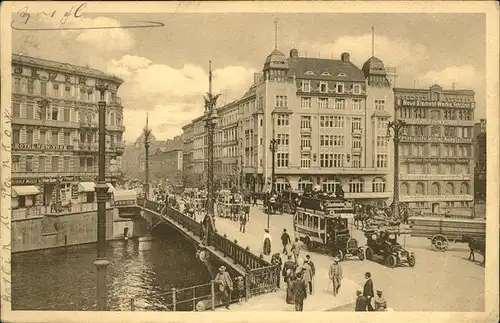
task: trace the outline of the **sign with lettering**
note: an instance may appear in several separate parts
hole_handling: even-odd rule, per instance
[[[38,184],[38,179],[36,178],[24,178],[22,179],[12,179],[12,185],[16,186],[17,185],[34,185]]]
[[[74,199],[78,199],[79,192],[78,188],[78,184],[75,184],[71,185],[71,190],[72,194],[71,198]]]
[[[37,144],[33,144],[17,143],[19,144],[14,144],[14,148],[21,149],[25,149],[46,150],[73,150],[75,146],[71,145],[56,145],[48,144],[50,145]]]
[[[460,102],[438,101],[416,100],[412,100],[396,99],[396,105],[400,107],[400,106],[407,107],[426,107],[449,108],[468,108],[468,109],[472,108],[472,104],[469,102]]]
[[[128,206],[137,204],[135,200],[122,200],[120,201],[115,201],[115,206],[120,207]]]

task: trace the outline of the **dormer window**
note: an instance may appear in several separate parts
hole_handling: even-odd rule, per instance
[[[302,82],[302,91],[305,92],[310,92],[310,81],[308,80],[306,80]]]
[[[309,70],[307,71],[303,74],[310,75],[315,75],[315,73]]]
[[[356,94],[361,94],[361,86],[359,85],[354,85],[353,88],[353,93]]]
[[[328,91],[328,87],[327,82],[321,81],[320,84],[319,89],[320,87],[320,92],[325,93]]]
[[[331,74],[328,72],[324,72],[320,75],[326,76],[330,76]]]
[[[342,72],[338,74],[338,76],[342,77],[346,77],[348,76],[344,73]]]
[[[344,84],[342,83],[337,83],[336,86],[336,92],[339,93],[344,93]]]

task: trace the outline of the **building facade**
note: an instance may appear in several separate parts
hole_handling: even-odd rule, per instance
[[[401,138],[400,147],[400,201],[409,203],[412,208],[435,213],[470,214],[473,206],[474,183],[473,179],[474,169],[473,135],[475,102],[474,97],[474,92],[470,90],[445,90],[436,84],[427,89],[413,89],[395,88],[394,93],[397,118],[406,121],[407,125]]]
[[[348,53],[343,53],[339,60],[300,57],[297,49],[292,49],[288,58],[276,49],[266,58],[262,72],[255,75],[253,84],[239,100],[218,108],[219,117],[215,140],[215,174],[232,175],[231,183],[240,181],[244,187],[259,192],[270,188],[272,156],[269,146],[272,138],[277,139],[276,166],[276,187],[278,191],[288,187],[295,189],[318,186],[327,191],[335,191],[339,185],[343,188],[348,198],[367,200],[382,203],[390,203],[392,194],[392,154],[392,148],[387,139],[387,123],[393,116],[393,99],[392,86],[388,79],[382,62],[374,57],[370,58],[361,70],[352,63]],[[202,119],[198,119],[191,124],[200,123],[200,136],[206,136]],[[193,154],[193,158],[206,158],[204,151],[199,149],[199,155]]]
[[[183,168],[183,155],[182,140],[181,136],[177,136],[172,139],[167,140],[164,147],[157,148],[150,157],[150,176],[151,180],[158,181],[167,182],[171,185],[182,185],[183,178],[182,174]]]
[[[486,119],[481,119],[480,122],[475,123],[474,127],[475,149],[475,158],[474,181],[474,196],[475,200],[482,201],[486,200],[486,177],[487,154],[486,145]]]
[[[56,202],[94,202],[94,182],[97,178],[98,168],[98,103],[101,94],[95,89],[96,82],[104,81],[109,87],[103,98],[107,102],[106,117],[106,180],[113,185],[119,177],[124,149],[123,142],[123,107],[117,92],[123,81],[116,77],[91,68],[14,54],[12,58],[12,163],[13,209],[41,205],[51,205]]]

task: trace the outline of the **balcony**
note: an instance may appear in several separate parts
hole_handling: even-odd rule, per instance
[[[79,150],[82,151],[90,151],[97,152],[98,150],[98,144],[96,143],[91,143],[81,142],[79,145]]]
[[[310,152],[312,148],[310,147],[312,146],[301,146],[301,151],[308,152]]]
[[[442,201],[473,201],[474,197],[471,195],[410,195],[412,196],[407,195],[404,195],[400,196],[400,201],[403,202],[424,202],[429,201],[433,202],[433,201],[437,202]]]
[[[302,127],[301,129],[301,133],[306,133],[310,134],[312,132],[312,128],[310,127]]]
[[[363,192],[355,193],[351,192],[347,192],[343,194],[346,199],[368,199],[387,198],[391,198],[393,194],[393,192]]]
[[[400,174],[399,180],[419,180],[428,181],[453,180],[457,180],[466,181],[471,180],[471,175],[469,174]]]
[[[357,136],[361,136],[362,134],[362,129],[353,129],[352,131],[352,135]]]
[[[106,129],[110,131],[116,131],[123,132],[125,131],[125,127],[122,125],[106,125]]]
[[[111,106],[120,106],[120,107],[122,106],[121,97],[117,96],[115,96],[115,97],[110,100],[109,99],[108,105]]]
[[[81,126],[76,122],[62,121],[52,120],[32,119],[28,119],[16,117],[12,119],[12,124],[26,125],[37,126],[53,127],[64,128],[77,129]]]
[[[380,175],[389,173],[389,169],[373,168],[346,168],[348,167],[340,168],[326,168],[316,167],[302,168],[299,166],[291,166],[287,168],[276,168],[276,174],[279,175],[297,174],[312,175],[331,175],[339,174],[346,175]]]
[[[79,125],[80,125],[81,128],[85,128],[96,129],[98,128],[98,124],[97,122],[85,121],[80,121]]]

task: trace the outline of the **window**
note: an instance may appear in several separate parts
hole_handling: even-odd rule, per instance
[[[441,118],[440,114],[441,114],[439,110],[432,110],[430,114],[430,118],[434,120],[439,120]]]
[[[288,161],[289,163],[288,157],[289,159],[289,154],[287,153],[277,153],[277,167],[281,168],[285,168],[288,167]]]
[[[311,108],[311,97],[302,97],[301,100],[301,108]]]
[[[16,102],[13,102],[12,107],[12,113],[14,118],[20,118],[20,103]]]
[[[342,110],[346,109],[345,108],[345,100],[343,99],[335,99],[335,109]]]
[[[20,78],[15,78],[14,81],[14,91],[17,92],[21,92],[21,83]]]
[[[406,183],[401,183],[400,186],[400,191],[401,195],[408,195],[408,184]]]
[[[28,129],[26,132],[26,143],[30,145],[31,145],[35,142],[33,142],[34,136],[33,129]]]
[[[281,95],[276,95],[276,107],[282,107],[286,108],[287,106],[287,96]]]
[[[351,124],[352,128],[352,132],[360,132],[361,130],[361,118],[357,118],[353,117],[352,120]]]
[[[445,127],[444,132],[444,136],[447,137],[455,137],[457,132],[456,133],[456,128],[454,127]]]
[[[377,99],[379,100],[375,100],[375,110],[378,111],[385,111],[385,100],[383,100]]]
[[[305,92],[310,92],[310,81],[308,80],[306,80],[302,82],[302,91]]]
[[[453,183],[447,183],[446,186],[446,194],[449,195],[450,195],[454,194],[454,187]]]
[[[359,138],[353,138],[352,141],[352,148],[357,149],[361,149],[361,139]]]
[[[46,136],[46,131],[42,130],[40,130],[40,144],[45,145],[47,141]]]
[[[46,170],[46,156],[39,156],[39,164],[38,171],[42,173],[44,173]]]
[[[376,158],[376,162],[377,168],[386,168],[387,166],[387,162],[388,158],[387,154],[377,154]]]
[[[422,195],[426,194],[424,192],[424,185],[421,183],[417,183],[415,189],[415,194],[418,195]]]
[[[380,130],[387,130],[389,120],[387,119],[389,118],[377,118],[377,129]]]
[[[439,184],[435,182],[436,183],[432,183],[431,188],[431,195],[440,195],[440,186]]]
[[[59,95],[59,84],[53,84],[53,95],[56,97],[60,96]]]
[[[93,157],[88,157],[87,160],[87,171],[91,172],[92,171],[94,170],[94,161]]]
[[[93,92],[92,90],[88,90],[87,95],[87,100],[92,101],[93,101]]]
[[[388,144],[387,138],[384,136],[377,136],[377,147],[380,148],[387,148]]]
[[[327,82],[323,81],[320,81],[320,92],[325,93],[328,91],[328,87]]]
[[[58,120],[58,107],[53,106],[52,109],[52,116],[51,114],[52,120]]]
[[[63,162],[63,170],[64,172],[68,172],[72,171],[70,169],[70,158],[69,156],[65,156]]]
[[[80,88],[80,94],[79,99],[81,100],[85,100],[86,96],[86,92],[84,88]]]
[[[342,83],[337,83],[336,86],[336,92],[339,93],[344,93],[344,84]]]
[[[64,108],[64,121],[69,122],[70,120],[70,108]]]
[[[302,154],[301,155],[301,168],[310,168],[311,166],[311,155],[306,153]]]
[[[311,127],[311,116],[301,116],[301,129],[310,129]]]
[[[345,154],[333,154],[333,167],[339,167],[339,168],[343,167],[344,155]]]
[[[430,155],[433,156],[439,156],[439,145],[431,145],[430,150]]]
[[[51,144],[53,145],[57,145],[59,144],[58,141],[58,132],[56,131],[52,131],[51,136],[52,136],[51,140]]]
[[[361,110],[361,100],[357,99],[353,99],[352,101],[353,105],[353,110]]]
[[[423,108],[415,108],[414,111],[414,118],[420,119],[424,119],[425,117],[425,109]]]
[[[460,189],[460,194],[469,194],[469,187],[468,183],[464,182],[462,184],[461,182]]]
[[[20,142],[20,130],[18,129],[13,129],[12,132],[12,142],[15,146],[15,144],[19,144]]]
[[[80,157],[80,171],[85,172],[86,170],[86,158],[84,157]]]
[[[33,172],[33,156],[26,156],[26,171],[29,172]]]
[[[413,128],[414,132],[414,136],[425,136],[425,127],[423,126],[414,126]]]
[[[34,83],[33,79],[28,79],[28,94],[33,94],[34,90]]]
[[[68,132],[64,132],[64,145],[70,145],[70,133]]]
[[[287,146],[289,143],[289,134],[277,134],[277,144],[279,145],[283,145]]]
[[[26,106],[26,118],[29,119],[34,119],[34,108],[32,103],[27,103]]]
[[[379,178],[375,178],[372,183],[372,191],[375,192],[385,192],[386,187],[386,183],[384,178],[383,178],[377,177]]]
[[[353,93],[356,94],[360,94],[361,92],[361,86],[359,85],[354,85],[353,88]]]
[[[358,193],[363,192],[363,180],[358,178],[354,178],[356,179],[352,179],[349,183],[349,191],[352,193]]]
[[[361,166],[361,156],[356,154],[352,155],[352,167],[355,168],[360,168]]]
[[[334,179],[324,179],[322,185],[322,190],[328,192],[336,192],[341,185],[340,181],[336,178],[332,178]]]
[[[288,126],[289,124],[289,115],[285,114],[279,114],[277,118],[277,126]]]
[[[326,98],[318,98],[318,108],[323,109],[327,109],[328,107],[328,99]]]
[[[40,87],[41,91],[41,96],[46,96],[47,94],[47,84],[46,82],[42,82],[40,83],[41,89]]]
[[[70,86],[65,86],[65,97],[68,98],[70,97],[71,90]]]
[[[301,138],[301,148],[310,148],[311,146],[311,136],[309,135],[302,135]]]

